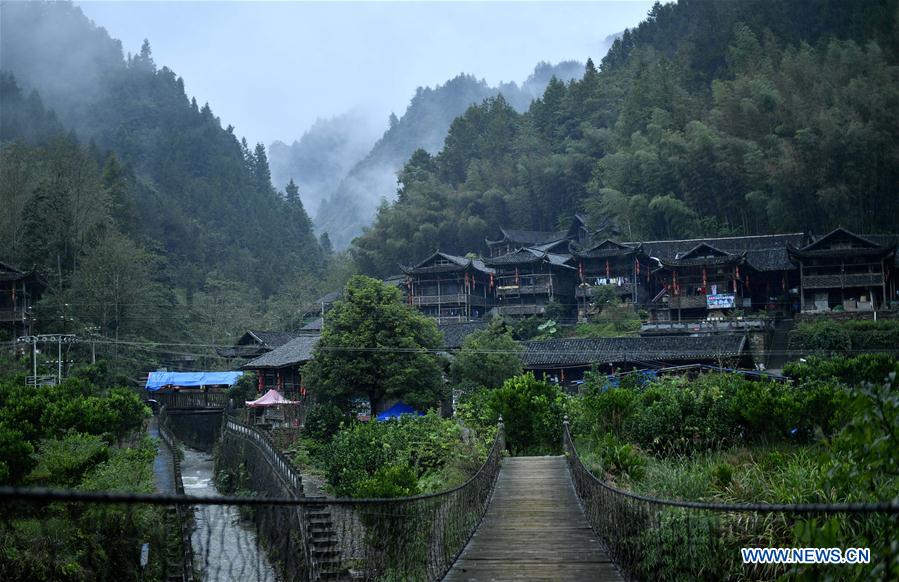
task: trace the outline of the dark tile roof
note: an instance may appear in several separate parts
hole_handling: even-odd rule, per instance
[[[522,248],[500,256],[485,258],[485,264],[492,266],[538,262],[542,257],[542,253],[535,252],[527,249]]]
[[[0,281],[23,281],[45,289],[48,285],[46,278],[35,270],[27,271],[20,270],[8,263],[0,262]]]
[[[854,239],[869,247],[875,247],[879,244],[866,235],[860,235],[841,227],[839,227],[823,235],[816,236],[812,236],[809,244],[802,248],[802,250],[812,250],[817,248],[825,241],[832,238]]]
[[[385,284],[397,287],[404,287],[406,279],[405,275],[394,275],[384,279],[383,281]]]
[[[323,324],[323,319],[324,318],[320,317],[308,323],[301,328],[301,332],[321,331]]]
[[[444,349],[451,350],[459,349],[462,345],[466,337],[472,333],[485,329],[488,324],[488,320],[477,320],[472,322],[452,323],[447,323],[439,324],[438,328],[443,335],[443,342],[442,346]]]
[[[548,253],[531,248],[522,248],[498,257],[488,258],[484,260],[485,264],[492,266],[521,264],[525,264],[546,261],[550,262],[553,265],[574,268],[566,263],[571,259],[571,255],[563,254]]]
[[[583,258],[612,258],[629,256],[641,253],[643,249],[641,245],[620,243],[607,239],[599,243],[592,245],[582,250],[579,250],[573,253],[576,257]]]
[[[470,267],[486,274],[493,273],[493,269],[488,268],[481,259],[470,259],[438,251],[416,265],[412,267],[404,267],[403,271],[409,274],[418,274],[438,272],[445,272],[464,271]],[[443,259],[450,264],[430,264],[437,258]]]
[[[17,280],[27,275],[22,271],[8,264],[9,263],[0,262],[0,280]]]
[[[745,252],[747,263],[758,271],[790,270],[794,268],[787,251],[787,244],[803,246],[808,237],[803,233],[786,234],[764,235],[733,237],[691,239],[664,241],[649,241],[642,243],[646,254],[668,262],[704,243],[727,253],[734,254]],[[640,243],[625,243],[634,246]]]
[[[880,234],[876,235],[862,235],[867,239],[879,245],[887,247],[899,243],[899,235],[895,234]],[[897,252],[894,257],[894,265],[899,268],[899,252]]]
[[[531,247],[536,250],[544,252],[555,251],[561,251],[563,255],[568,250],[569,242],[568,240],[559,240],[557,241],[553,241],[545,244],[537,245]]]
[[[664,266],[678,267],[691,266],[743,264],[745,257],[745,252],[738,254],[732,254],[713,256],[687,258],[670,260],[660,259]]]
[[[239,338],[234,346],[225,348],[216,348],[216,352],[219,356],[229,358],[251,358],[256,357],[283,345],[287,343],[299,335],[295,333],[278,331],[262,331],[250,330],[245,333]]]
[[[316,300],[316,303],[320,305],[323,303],[326,305],[330,305],[331,304],[338,299],[339,299],[342,294],[342,290],[332,291],[333,292],[328,293]]]
[[[267,352],[267,349],[259,345],[237,345],[230,347],[224,348],[218,347],[214,349],[219,356],[226,358],[255,358]]]
[[[677,337],[630,337],[587,339],[563,339],[539,340],[524,342],[523,361],[525,368],[540,369],[567,367],[585,367],[595,364],[635,363],[709,360],[721,357],[734,357],[742,354],[746,338],[741,335],[704,335]]]
[[[562,240],[568,237],[568,231],[537,231],[500,228],[504,238],[497,240],[487,240],[488,244],[495,244],[503,242],[510,242],[516,244],[527,246],[544,244]]]
[[[790,255],[799,258],[826,257],[855,256],[881,257],[886,258],[892,253],[895,261],[899,260],[895,252],[897,241],[894,235],[859,235],[840,227],[824,235],[813,237],[811,242],[803,247],[790,246],[789,251]],[[830,239],[836,239],[844,242],[848,240],[857,243],[845,248],[833,247],[825,243]]]
[[[297,337],[297,334],[289,332],[277,331],[256,331],[252,330],[247,332],[256,338],[265,346],[272,349],[284,345]]]
[[[287,343],[243,365],[240,369],[272,369],[301,364],[310,361],[313,357],[313,352],[320,339],[319,335],[300,335]]]

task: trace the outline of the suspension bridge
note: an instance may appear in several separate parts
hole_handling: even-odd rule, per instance
[[[776,578],[803,573],[785,565],[743,565],[739,545],[768,547],[788,544],[793,526],[800,520],[821,520],[843,514],[855,531],[868,532],[871,545],[878,550],[870,565],[845,567],[868,570],[840,570],[864,578],[889,579],[899,566],[895,540],[899,538],[899,503],[823,505],[710,504],[658,499],[620,490],[591,473],[578,454],[566,421],[562,429],[565,455],[552,457],[504,457],[505,437],[502,421],[486,460],[474,476],[458,487],[434,494],[388,499],[340,499],[305,496],[301,474],[265,433],[229,415],[219,403],[212,403],[221,415],[216,433],[191,431],[191,439],[202,433],[217,441],[219,470],[242,475],[253,496],[186,496],[181,478],[176,427],[191,424],[182,417],[175,428],[164,406],[160,413],[160,437],[174,451],[175,495],[0,488],[0,573],[5,579],[16,580],[15,573],[4,570],[3,551],[16,545],[17,520],[67,506],[70,512],[90,508],[95,519],[104,522],[104,511],[124,511],[127,523],[141,519],[140,508],[161,508],[167,536],[160,541],[162,565],[154,577],[169,580],[218,580],[379,581],[598,580]],[[113,578],[125,579],[130,571],[147,580],[143,553],[140,566],[115,565]],[[210,512],[231,507],[232,518],[218,520]]]

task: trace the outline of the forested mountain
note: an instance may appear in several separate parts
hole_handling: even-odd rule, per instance
[[[355,110],[327,119],[318,119],[300,138],[289,146],[278,140],[269,145],[269,158],[273,182],[278,187],[283,188],[293,179],[300,190],[300,195],[308,211],[314,216],[322,202],[335,192],[340,182],[358,162],[364,158],[383,131],[386,124],[376,124],[361,111]]]
[[[397,174],[412,153],[419,148],[432,152],[439,150],[453,120],[473,104],[482,102],[486,98],[501,94],[519,111],[525,111],[532,100],[540,96],[553,76],[566,81],[580,76],[583,70],[582,64],[572,61],[566,61],[555,65],[539,63],[532,74],[520,85],[512,82],[493,87],[471,75],[462,74],[437,87],[419,88],[401,118],[391,115],[388,128],[368,154],[343,176],[337,188],[321,207],[314,218],[318,231],[328,232],[336,248],[345,248],[373,219],[381,200],[393,201],[396,196]]]
[[[630,240],[803,230],[820,233],[840,224],[859,232],[894,231],[899,220],[899,80],[896,0],[770,2],[766,0],[731,2],[695,0],[654,6],[646,20],[617,39],[598,70],[590,62],[582,79],[566,84],[554,81],[523,115],[502,98],[489,98],[454,121],[440,153],[416,152],[402,171],[398,202],[380,209],[374,227],[354,242],[353,252],[359,268],[371,274],[387,273],[439,249],[457,253],[481,249],[485,236],[497,234],[498,225],[551,231],[577,212],[585,212],[603,234]]]
[[[148,42],[138,55],[123,56],[120,43],[86,18],[80,9],[67,2],[4,2],[0,47],[2,78],[0,189],[4,217],[0,227],[0,259],[27,269],[34,266],[50,275],[52,290],[44,304],[43,321],[58,319],[57,311],[66,310],[65,318],[100,327],[103,335],[158,337],[185,334],[225,342],[238,329],[259,318],[267,297],[298,279],[321,275],[326,260],[312,231],[311,222],[294,188],[282,195],[272,187],[265,147],[239,140],[231,127],[223,128],[208,105],[200,106],[185,94],[183,81],[167,68],[155,65]]]

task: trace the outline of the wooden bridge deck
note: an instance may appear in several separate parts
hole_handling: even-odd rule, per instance
[[[444,580],[450,582],[522,580],[582,580],[599,581],[623,580],[593,533],[580,508],[569,475],[564,456],[554,457],[521,457],[504,459],[492,500],[482,523]]]

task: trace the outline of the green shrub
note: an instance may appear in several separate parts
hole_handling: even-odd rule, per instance
[[[461,348],[454,358],[450,367],[450,376],[454,385],[476,385],[494,389],[501,386],[506,379],[521,373],[522,365],[520,354],[522,347],[512,336],[503,323],[494,321],[487,329],[477,331],[466,337]]]
[[[899,344],[899,320],[852,320],[840,322],[826,319],[801,322],[791,334],[791,341],[794,347],[812,352],[824,352],[832,355],[849,353],[859,350],[886,350],[894,352]]]
[[[97,465],[85,474],[79,488],[92,491],[123,491],[145,493],[152,493],[156,487],[153,475],[153,463],[156,457],[157,449],[153,440],[146,436],[137,446],[129,448],[111,448],[108,460]]]
[[[486,448],[475,438],[464,440],[462,429],[457,422],[441,418],[433,412],[423,417],[406,417],[385,422],[356,423],[345,427],[334,435],[331,442],[315,451],[316,462],[326,474],[329,483],[336,496],[363,497],[363,488],[374,487],[373,483],[384,481],[376,476],[383,468],[394,466],[408,467],[413,473],[416,481],[427,473],[439,473],[459,459],[482,459]],[[384,479],[397,477],[399,473],[383,474]]]
[[[633,390],[622,388],[610,388],[603,391],[591,388],[587,391],[581,399],[582,413],[572,419],[575,424],[574,429],[576,433],[593,437],[607,433],[624,434],[624,429],[634,411],[638,394]]]
[[[0,419],[0,484],[18,484],[32,469],[36,462],[32,456],[34,449],[32,444],[24,438],[23,433],[13,428],[9,427]]]
[[[578,436],[592,438],[610,432],[656,454],[684,454],[748,443],[810,440],[819,428],[826,434],[832,434],[845,420],[848,395],[840,383],[832,379],[794,384],[780,382],[752,380],[741,375],[716,373],[701,375],[693,380],[683,377],[665,377],[642,385],[639,375],[623,376],[620,387],[597,387],[598,379],[588,379],[588,387],[577,405],[570,407],[574,413],[572,427]]]
[[[70,487],[77,485],[86,471],[105,461],[109,458],[109,448],[105,441],[99,436],[76,433],[71,433],[60,439],[49,439],[42,442],[39,451],[35,456],[37,462],[36,466],[27,479],[31,483],[47,486],[52,485]]]
[[[690,383],[682,378],[665,378],[648,386],[638,393],[637,406],[627,423],[626,433],[640,446],[660,454],[676,454],[727,446],[736,441],[740,434],[740,427],[731,404],[732,385],[727,382],[720,382],[711,375]]]
[[[530,317],[512,320],[510,324],[511,328],[511,333],[514,339],[519,341],[523,341],[535,338],[541,334],[540,326],[544,323],[544,319],[536,316],[530,316]]]
[[[852,337],[845,327],[834,321],[828,320],[818,320],[810,322],[801,322],[793,332],[791,340],[801,348],[810,351],[820,351],[830,353],[849,353],[852,349]]]
[[[333,435],[337,433],[343,423],[348,424],[352,422],[352,417],[346,414],[336,405],[325,403],[319,403],[312,406],[308,411],[305,419],[303,431],[305,436],[319,443],[324,443],[330,441]]]
[[[35,463],[31,456],[40,441],[48,439],[62,439],[70,432],[101,436],[108,442],[120,440],[142,427],[150,412],[134,391],[124,388],[100,389],[83,378],[75,377],[64,380],[62,384],[35,389],[15,381],[0,382],[0,480],[17,483],[32,469]]]
[[[237,381],[237,382],[226,390],[228,397],[233,400],[235,406],[239,408],[245,406],[245,402],[255,400],[258,396],[259,383],[258,376],[255,372],[245,372]]]
[[[891,372],[899,372],[899,361],[895,356],[887,354],[865,354],[854,357],[838,356],[827,357],[810,356],[802,361],[791,362],[784,366],[784,374],[801,383],[817,380],[836,380],[848,386],[857,386],[865,382],[876,383],[882,383]]]
[[[899,454],[899,391],[895,384],[898,375],[892,373],[885,383],[860,387],[852,391],[851,419],[832,439],[829,447],[831,467],[829,474],[829,485],[841,490],[853,490],[859,500],[878,500],[894,498],[899,495]]]
[[[724,489],[731,485],[733,478],[733,466],[725,462],[719,462],[712,467],[711,474],[713,480],[713,484],[720,489]]]
[[[625,477],[631,481],[639,481],[644,477],[647,461],[637,448],[630,444],[622,442],[611,434],[604,434],[594,447],[587,447],[594,451],[595,455],[592,459],[595,468],[604,473],[617,477]]]
[[[514,455],[550,454],[561,452],[561,428],[566,409],[566,398],[558,386],[536,379],[532,373],[528,373],[508,379],[502,387],[487,393],[486,402],[492,420],[500,417],[504,419],[507,449]]]
[[[363,498],[389,498],[409,496],[419,494],[418,479],[415,471],[406,465],[398,464],[394,465],[388,465],[380,468],[371,476],[358,481],[355,486],[355,496]]]

